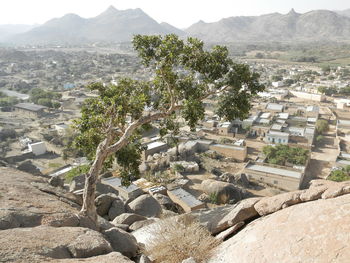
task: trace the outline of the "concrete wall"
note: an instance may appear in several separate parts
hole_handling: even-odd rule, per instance
[[[315,94],[303,92],[295,91],[290,91],[293,95],[299,98],[305,99],[307,100],[316,101],[320,102],[325,100],[325,96],[321,94]]]
[[[227,157],[229,157],[233,158],[238,161],[245,161],[245,160],[247,156],[247,147],[245,146],[242,147],[236,146],[218,144],[214,144],[209,147],[211,151],[212,150],[215,151]]]

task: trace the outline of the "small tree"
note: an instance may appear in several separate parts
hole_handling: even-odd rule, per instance
[[[329,129],[329,125],[327,121],[325,120],[317,120],[316,125],[316,130],[318,134],[322,134],[328,131]]]
[[[228,120],[247,117],[251,106],[250,99],[265,88],[258,82],[259,74],[250,72],[248,65],[234,63],[230,57],[226,47],[216,46],[210,51],[205,50],[202,41],[189,37],[186,43],[175,35],[157,36],[146,36],[136,35],[133,40],[133,46],[145,66],[154,71],[153,79],[149,81],[138,81],[130,79],[120,79],[117,85],[104,85],[96,82],[88,87],[92,90],[98,91],[99,96],[87,100],[81,111],[82,117],[74,123],[79,135],[76,139],[76,144],[92,162],[91,167],[86,177],[83,199],[83,204],[80,214],[96,221],[97,217],[94,203],[97,178],[104,166],[108,167],[115,158],[120,167],[120,173],[124,183],[129,183],[139,172],[140,156],[143,149],[140,143],[142,128],[146,125],[156,120],[160,120],[161,134],[176,129],[177,118],[180,114],[189,126],[194,129],[198,121],[204,119],[204,106],[202,101],[211,96],[218,96],[218,115]]]

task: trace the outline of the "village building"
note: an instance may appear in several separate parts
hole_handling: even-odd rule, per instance
[[[45,113],[45,109],[46,111],[47,107],[40,105],[29,103],[20,103],[13,106],[15,112],[22,115],[22,116],[35,118],[43,116]]]
[[[165,142],[157,141],[153,141],[147,144],[146,143],[147,148],[143,153],[143,159],[146,160],[147,160],[147,157],[156,153],[165,152],[167,151],[169,147],[168,146]]]
[[[112,177],[108,178],[102,179],[102,182],[109,185],[118,191],[120,196],[124,198],[126,200],[130,199],[134,199],[144,193],[143,190],[136,185],[132,183],[128,186],[127,187],[122,185],[122,182],[120,178],[116,177]]]
[[[304,171],[299,169],[263,163],[253,162],[249,161],[244,168],[242,173],[243,173],[247,176],[248,180],[261,182],[271,186],[277,187],[284,190],[289,191],[294,191],[299,189],[304,176]]]
[[[197,199],[191,194],[182,188],[175,188],[177,189],[169,190],[167,192],[170,199],[184,209],[185,212],[189,212],[203,208],[205,208],[206,204],[202,202]]]
[[[243,145],[235,145],[217,144],[214,144],[210,145],[209,149],[221,154],[227,157],[229,157],[241,162],[243,162],[246,160],[247,156],[247,146]]]
[[[29,151],[33,153],[36,156],[38,156],[46,153],[47,149],[46,150],[46,146],[44,142],[38,142],[34,143],[29,143],[28,146]]]

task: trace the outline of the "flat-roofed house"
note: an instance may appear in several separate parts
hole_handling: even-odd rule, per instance
[[[189,212],[203,208],[205,208],[205,203],[201,202],[188,192],[186,191],[182,188],[175,188],[177,189],[169,190],[167,191],[169,197],[173,202],[177,204],[183,208],[185,212]]]
[[[29,143],[28,146],[29,151],[30,151],[36,156],[38,156],[46,153],[47,149],[46,150],[46,146],[44,142],[38,142],[34,143]]]
[[[275,103],[268,103],[266,107],[266,110],[270,112],[283,112],[284,108],[284,105],[279,104]]]
[[[164,142],[158,141],[154,141],[147,144],[146,143],[147,148],[143,153],[143,157],[145,161],[149,155],[152,155],[156,153],[164,152],[168,150],[168,145]]]
[[[223,122],[225,123],[220,123],[217,128],[218,128],[218,134],[223,135],[229,135],[231,127],[232,127],[232,123],[230,122]]]
[[[109,185],[118,191],[120,196],[121,196],[126,200],[128,200],[130,198],[134,199],[144,193],[143,190],[136,185],[132,183],[128,186],[127,187],[122,185],[122,182],[120,178],[116,177],[109,177],[111,178],[102,179],[102,182]]]
[[[276,144],[288,144],[289,140],[289,133],[279,131],[271,130],[267,133],[265,140],[267,143]]]
[[[15,112],[22,115],[22,116],[31,117],[39,117],[43,116],[47,107],[44,106],[31,103],[20,103],[13,106]]]
[[[249,180],[261,182],[273,186],[289,191],[293,191],[298,190],[303,179],[304,171],[299,169],[281,166],[255,162],[248,162],[244,169],[242,173],[246,175]]]

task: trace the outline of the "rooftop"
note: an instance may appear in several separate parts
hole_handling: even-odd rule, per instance
[[[48,108],[44,106],[31,103],[20,103],[13,106],[16,108],[24,109],[26,110],[35,112]]]
[[[168,191],[184,202],[189,206],[191,207],[195,207],[202,204],[202,202],[198,200],[192,195],[183,189],[181,188],[177,188],[173,190]]]
[[[293,171],[288,169],[279,168],[266,165],[253,164],[249,164],[245,167],[248,169],[260,172],[268,173],[273,174],[295,178],[300,179],[302,175],[302,173],[297,171]]]
[[[152,142],[148,144],[147,143],[147,147],[148,151],[150,149],[152,149],[166,145],[166,143],[159,141],[155,141],[153,142]]]

